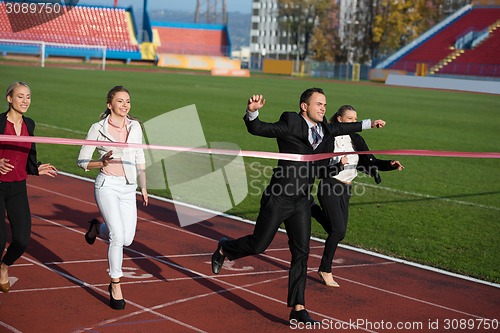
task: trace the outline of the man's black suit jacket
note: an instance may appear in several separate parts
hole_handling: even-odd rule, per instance
[[[276,138],[280,153],[303,154],[314,154],[325,153],[333,140],[334,136],[354,133],[362,130],[361,122],[351,123],[342,123],[328,124],[324,119],[321,124],[323,131],[323,140],[315,150],[309,141],[309,127],[306,121],[300,113],[290,112],[283,112],[278,122],[272,123],[262,122],[258,117],[250,122],[246,115],[244,118],[248,132],[254,135],[271,138]],[[277,195],[296,196],[300,196],[309,195],[310,188],[314,181],[317,174],[317,168],[323,163],[279,160],[278,165],[275,169],[269,186],[267,190]]]
[[[31,175],[38,175],[38,167],[36,153],[36,148],[35,143],[32,143],[31,146],[26,167],[27,173]],[[35,123],[32,119],[27,117],[23,116],[23,120],[26,124],[30,136],[34,136]],[[7,120],[7,112],[3,112],[5,113],[0,114],[0,134],[4,134]]]

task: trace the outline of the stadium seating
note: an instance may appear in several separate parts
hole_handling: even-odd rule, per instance
[[[409,72],[415,72],[417,63],[425,63],[431,68],[450,55],[454,52],[454,45],[458,38],[471,31],[480,31],[486,29],[500,18],[500,8],[496,7],[484,7],[474,8],[419,45],[390,66],[391,69],[405,70]],[[465,52],[450,63],[442,68],[438,73],[474,75],[494,76],[489,68],[499,67],[498,57],[500,45],[500,32],[494,32],[484,41],[479,46],[472,50],[465,50]],[[488,64],[493,67],[480,67]]]
[[[154,26],[158,33],[160,44],[158,47],[158,53],[171,53],[176,54],[199,55],[222,56],[228,56],[229,51],[227,34],[225,29],[210,29],[183,27]]]
[[[464,50],[464,52],[450,63],[439,70],[439,74],[458,74],[484,76],[500,77],[500,28],[496,28],[491,30],[489,37],[473,49],[468,50]]]
[[[5,3],[0,2],[0,39],[42,41],[54,43],[94,45],[106,46],[108,50],[121,51],[138,51],[139,47],[131,27],[133,26],[129,14],[125,9],[117,8],[105,8],[84,6],[68,7],[63,7],[65,14],[54,16],[51,20],[43,19],[42,15],[7,15]],[[32,20],[37,18],[41,19],[39,23]]]

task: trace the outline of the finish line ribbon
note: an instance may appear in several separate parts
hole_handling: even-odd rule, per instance
[[[67,145],[106,146],[124,148],[133,148],[195,153],[236,156],[251,157],[267,159],[279,159],[283,160],[309,162],[321,160],[337,156],[351,154],[376,154],[395,155],[418,156],[451,157],[474,158],[500,158],[500,152],[467,152],[449,151],[427,150],[377,150],[353,152],[327,153],[309,155],[255,151],[203,148],[199,148],[175,146],[169,146],[145,144],[131,143],[123,143],[103,141],[51,137],[4,135],[0,134],[0,142],[23,142],[52,144]]]

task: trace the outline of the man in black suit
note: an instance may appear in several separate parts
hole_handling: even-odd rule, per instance
[[[318,163],[297,161],[279,160],[269,184],[261,197],[260,210],[253,233],[235,240],[221,239],[216,250],[212,256],[212,272],[218,274],[226,257],[231,260],[264,252],[271,243],[281,223],[284,222],[289,240],[289,246],[292,258],[289,274],[288,296],[287,305],[292,308],[289,321],[302,322],[315,322],[309,315],[306,309],[304,296],[307,273],[307,265],[311,228],[310,191],[315,179],[315,173]],[[386,123],[381,120],[373,121],[365,120],[361,122],[346,124],[327,124],[324,118],[326,111],[326,96],[321,88],[310,88],[302,93],[299,104],[301,112],[284,112],[277,123],[268,123],[260,121],[258,117],[258,110],[264,106],[265,100],[262,95],[254,95],[249,99],[244,119],[249,133],[263,137],[276,138],[280,153],[305,154],[325,153],[329,142],[334,136],[353,133],[373,127],[383,127]]]

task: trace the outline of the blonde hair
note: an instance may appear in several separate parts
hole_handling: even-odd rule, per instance
[[[20,81],[15,81],[17,82],[13,82],[7,89],[5,94],[5,98],[9,97],[10,96],[12,98],[15,89],[21,86],[23,86],[29,89],[31,93],[31,90],[27,83]],[[11,107],[11,103],[9,103],[9,108]]]

